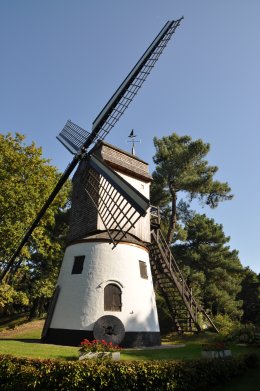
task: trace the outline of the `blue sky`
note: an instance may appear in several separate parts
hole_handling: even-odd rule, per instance
[[[62,171],[71,159],[70,154],[55,138],[69,118],[89,131],[93,120],[166,22],[185,17],[152,72],[133,102],[106,140],[128,151],[131,147],[126,142],[127,136],[133,127],[142,142],[136,148],[138,156],[148,162],[153,171],[152,157],[154,153],[153,136],[160,137],[176,132],[180,135],[189,135],[194,139],[200,138],[211,144],[211,151],[208,157],[209,163],[220,167],[216,178],[229,183],[234,194],[234,200],[222,203],[215,211],[205,207],[202,211],[223,225],[225,234],[231,237],[230,246],[238,250],[242,264],[260,273],[260,256],[259,204],[260,182],[259,173],[260,161],[259,146],[260,112],[259,108],[260,96],[260,0],[91,0],[0,0],[0,132],[19,132],[26,135],[29,144],[33,139],[38,146],[42,146],[44,156]]]

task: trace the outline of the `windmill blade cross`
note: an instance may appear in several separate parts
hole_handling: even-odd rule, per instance
[[[104,139],[125,111],[139,90],[154,66],[156,62],[183,18],[181,18],[176,21],[168,21],[163,28],[123,82],[93,122],[92,130],[90,134],[82,128],[70,121],[65,126],[63,130],[58,137],[59,141],[71,152],[75,154],[74,158],[65,171],[30,227],[29,227],[19,245],[7,262],[7,266],[3,271],[0,277],[0,283],[10,269],[14,266],[15,261],[34,230],[37,226],[48,208],[82,157],[87,154],[88,147],[99,139]],[[82,144],[82,140],[86,137],[85,141]]]

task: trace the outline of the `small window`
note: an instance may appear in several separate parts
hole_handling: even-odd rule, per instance
[[[74,262],[72,270],[72,273],[70,274],[81,274],[83,270],[84,260],[85,260],[85,256],[75,256],[74,258]]]
[[[121,311],[122,304],[121,301],[121,297],[122,293],[120,288],[117,285],[113,284],[108,284],[104,289],[104,310],[107,311]]]
[[[147,268],[146,262],[142,261],[139,261],[140,274],[141,278],[148,279]]]

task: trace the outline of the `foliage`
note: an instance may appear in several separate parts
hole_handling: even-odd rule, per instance
[[[214,316],[220,314],[227,315],[232,322],[241,319],[243,302],[248,304],[246,286],[241,290],[241,282],[243,278],[243,268],[238,257],[238,251],[230,249],[228,245],[230,238],[225,236],[222,225],[190,209],[190,202],[196,198],[203,204],[214,208],[218,206],[219,202],[232,199],[231,190],[228,184],[213,179],[218,170],[217,166],[210,166],[205,158],[210,150],[210,145],[200,140],[193,140],[188,136],[179,136],[175,132],[171,135],[160,139],[155,138],[154,143],[156,150],[154,161],[156,165],[151,188],[151,202],[160,205],[161,215],[161,229],[172,248],[173,254],[179,265],[189,286],[197,300]],[[253,317],[253,310],[259,305],[259,301],[251,290],[251,305],[252,311],[248,310],[247,315]],[[161,311],[165,320],[167,316],[166,311]]]
[[[187,283],[191,287],[196,298],[200,300],[204,307],[208,309],[215,316],[219,314],[225,314],[234,320],[240,319],[242,312],[242,301],[238,300],[237,296],[241,288],[240,284],[242,277],[243,269],[236,250],[231,250],[227,244],[230,238],[225,236],[222,225],[215,223],[214,219],[209,219],[204,215],[194,214],[192,218],[186,222],[185,227],[187,236],[185,241],[176,243],[172,248],[175,258],[178,259],[180,265],[186,278]]]
[[[188,195],[188,201],[198,198],[204,204],[208,205],[212,208],[216,207],[220,201],[229,200],[233,197],[230,193],[231,190],[227,183],[223,183],[212,179],[218,170],[217,166],[209,166],[205,158],[210,149],[210,145],[199,139],[194,141],[188,136],[178,136],[175,132],[171,135],[160,139],[154,138],[154,143],[156,150],[154,160],[156,167],[153,173],[153,181],[151,189],[151,199],[153,204],[170,207],[170,213],[168,225],[167,242],[171,243],[175,233],[178,219],[177,212],[177,198],[179,193]]]
[[[49,160],[43,158],[41,148],[37,148],[35,144],[26,145],[24,136],[17,133],[13,136],[9,134],[0,136],[0,176],[1,180],[0,199],[0,274],[8,265],[9,259],[23,236],[27,228],[29,227],[57,182],[60,176],[55,167],[50,164]],[[61,215],[65,213],[67,207],[70,184],[67,184],[58,195],[50,207],[39,225],[32,234],[30,239],[21,252],[10,274],[6,276],[5,283],[0,295],[0,307],[7,312],[11,312],[17,309],[21,310],[21,303],[25,306],[29,304],[32,305],[34,300],[47,298],[51,296],[58,270],[56,266],[60,260],[64,237],[60,235],[62,230],[56,228]]]
[[[258,328],[253,324],[247,323],[249,324],[242,324],[232,330],[232,332],[225,337],[229,341],[242,343],[251,344],[256,344],[260,345],[260,330],[259,326]]]
[[[160,330],[161,335],[165,335],[171,332],[172,330],[172,318],[170,314],[169,309],[165,300],[162,296],[158,294],[158,291],[156,294],[156,303],[158,315]]]
[[[251,322],[260,325],[260,274],[258,275],[254,272],[248,268],[245,268],[242,278],[241,285],[242,289],[238,295],[238,298],[243,301],[243,311],[242,322],[246,323]]]
[[[84,339],[80,344],[80,349],[79,349],[81,353],[84,352],[112,352],[121,350],[121,347],[117,345],[115,345],[111,342],[107,342],[104,340],[97,340],[89,341],[88,339]]]
[[[221,335],[222,336],[226,336],[233,332],[236,328],[238,328],[240,324],[238,320],[232,320],[229,315],[225,314],[219,314],[214,317],[214,322],[219,330]]]
[[[21,307],[26,306],[29,304],[29,299],[25,292],[20,291],[16,291],[12,286],[3,282],[0,286],[0,310],[5,308],[6,305],[11,303],[15,303]]]
[[[47,360],[36,360],[20,358],[16,358],[11,356],[0,356],[0,368],[1,390],[6,391],[17,389],[22,390],[45,390],[50,389],[54,391],[77,390],[89,390],[93,391],[106,390],[120,390],[124,389],[131,390],[155,390],[201,391],[209,389],[210,385],[222,383],[243,372],[250,366],[254,365],[255,359],[251,356],[250,358],[246,357],[214,360],[201,360],[186,362],[161,361],[143,362],[138,361],[134,362],[115,362],[109,361],[97,362],[93,360],[82,362],[63,362]]]

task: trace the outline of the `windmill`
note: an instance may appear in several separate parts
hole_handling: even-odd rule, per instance
[[[1,279],[13,268],[17,266],[16,259],[51,203],[73,170],[78,167],[73,179],[72,209],[68,242],[59,277],[42,334],[44,341],[53,343],[77,345],[84,338],[95,339],[103,339],[128,346],[144,345],[149,346],[157,345],[161,342],[152,279],[152,271],[161,290],[166,295],[173,280],[175,293],[180,296],[188,315],[181,315],[185,321],[180,320],[174,301],[176,295],[167,298],[178,331],[185,324],[198,326],[197,315],[200,308],[195,306],[187,287],[180,286],[180,274],[172,268],[173,262],[166,250],[161,247],[159,225],[155,225],[150,236],[149,191],[150,177],[147,164],[136,157],[102,141],[120,118],[146,79],[182,19],[167,22],[156,38],[93,122],[92,130],[90,133],[69,120],[57,138],[74,156],[49,197],[7,264],[2,274]],[[153,259],[150,268],[149,251]]]

